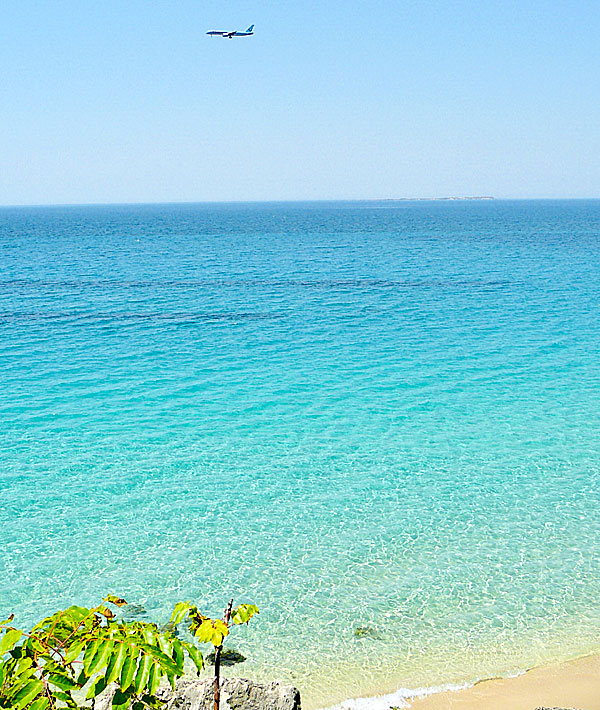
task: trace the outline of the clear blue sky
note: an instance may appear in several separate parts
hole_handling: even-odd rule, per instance
[[[114,0],[2,0],[0,8],[0,204],[39,203],[358,198],[488,194],[500,197],[600,197],[600,2],[596,0],[470,0],[288,1]],[[207,29],[243,29],[255,22],[256,36],[229,41],[204,35]]]

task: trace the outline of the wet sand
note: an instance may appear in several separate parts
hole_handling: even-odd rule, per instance
[[[576,708],[580,710],[600,710],[600,655],[593,655],[565,663],[533,669],[522,675],[511,678],[494,679],[483,681],[470,688],[457,691],[445,692],[414,700],[411,704],[411,710],[534,710],[539,707],[556,708]]]

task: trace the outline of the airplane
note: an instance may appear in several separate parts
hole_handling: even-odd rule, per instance
[[[241,37],[250,36],[254,34],[254,24],[247,29],[243,32],[235,31],[209,31],[205,34],[212,36],[220,36],[224,38],[232,39],[234,37]]]

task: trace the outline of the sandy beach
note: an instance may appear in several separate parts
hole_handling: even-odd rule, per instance
[[[600,655],[590,655],[570,662],[537,668],[531,670],[517,677],[492,679],[481,682],[470,688],[457,691],[440,693],[414,700],[411,705],[411,710],[534,710],[539,707],[556,708],[576,708],[580,710],[600,710]]]

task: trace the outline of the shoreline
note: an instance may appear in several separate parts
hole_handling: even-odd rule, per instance
[[[416,710],[533,710],[541,707],[586,710],[600,710],[600,653],[596,652],[567,661],[538,666],[506,676],[483,679],[468,683],[410,689],[400,688],[393,692],[374,696],[351,698],[325,710],[398,710],[406,708]]]
[[[600,653],[595,653],[565,662],[535,667],[515,676],[482,680],[469,687],[459,690],[448,690],[412,700],[410,704],[411,710],[477,710],[534,710],[539,707],[581,708],[581,710],[600,710]]]

